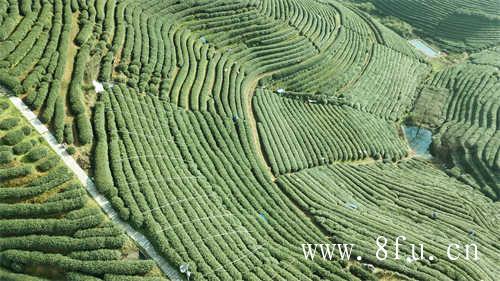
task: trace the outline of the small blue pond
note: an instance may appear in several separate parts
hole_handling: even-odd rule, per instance
[[[440,56],[440,53],[436,51],[429,46],[423,41],[419,39],[412,39],[414,40],[409,40],[409,43],[422,52],[427,56],[431,58],[436,58]]]
[[[430,157],[430,153],[429,148],[432,142],[432,132],[427,129],[414,126],[403,126],[407,140],[410,146],[418,155]]]

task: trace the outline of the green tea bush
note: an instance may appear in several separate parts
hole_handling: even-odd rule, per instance
[[[12,149],[15,154],[17,155],[21,155],[26,153],[32,149],[34,144],[33,143],[31,140],[27,140],[23,141],[14,145]]]
[[[19,118],[15,117],[11,117],[11,118],[2,119],[0,122],[0,130],[7,130],[11,129],[16,126],[19,122]]]
[[[41,159],[46,157],[48,154],[48,149],[44,147],[37,147],[33,149],[26,154],[25,159],[29,162],[35,162]]]
[[[6,164],[11,162],[14,158],[12,152],[8,151],[0,151],[0,164]]]
[[[11,146],[16,144],[22,141],[25,136],[25,135],[22,129],[18,129],[16,130],[7,132],[1,139],[3,144],[9,145]]]

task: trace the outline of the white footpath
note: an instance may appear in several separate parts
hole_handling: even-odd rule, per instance
[[[44,138],[51,147],[60,157],[68,167],[72,170],[79,180],[86,188],[88,192],[105,212],[112,221],[126,232],[158,265],[163,272],[173,281],[184,280],[178,271],[163,258],[154,248],[151,242],[142,234],[134,229],[127,223],[119,218],[118,213],[113,209],[111,204],[103,195],[99,193],[93,181],[78,164],[71,155],[68,154],[64,146],[58,143],[56,139],[42,122],[37,117],[24,103],[19,97],[9,97],[10,100],[22,114]]]

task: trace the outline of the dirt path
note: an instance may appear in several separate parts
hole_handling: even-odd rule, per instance
[[[257,153],[257,157],[263,167],[265,167],[267,171],[273,182],[277,179],[272,172],[269,164],[266,157],[265,157],[263,149],[261,143],[257,127],[257,123],[254,112],[252,104],[253,97],[255,93],[256,88],[258,81],[264,77],[273,74],[269,73],[267,74],[262,74],[256,77],[251,83],[245,90],[244,95],[246,99],[246,105],[245,103],[246,111],[248,116],[247,120],[251,130],[253,142],[255,146],[255,149]]]

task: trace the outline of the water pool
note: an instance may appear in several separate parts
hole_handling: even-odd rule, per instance
[[[440,56],[440,52],[436,51],[426,44],[426,43],[419,39],[411,39],[413,40],[409,40],[409,43],[415,47],[417,49],[422,52],[427,56],[431,58],[436,58]]]
[[[427,129],[414,126],[403,126],[406,138],[410,146],[415,152],[418,156],[419,155],[427,157],[431,157],[430,151],[429,149],[432,142],[432,132]]]

